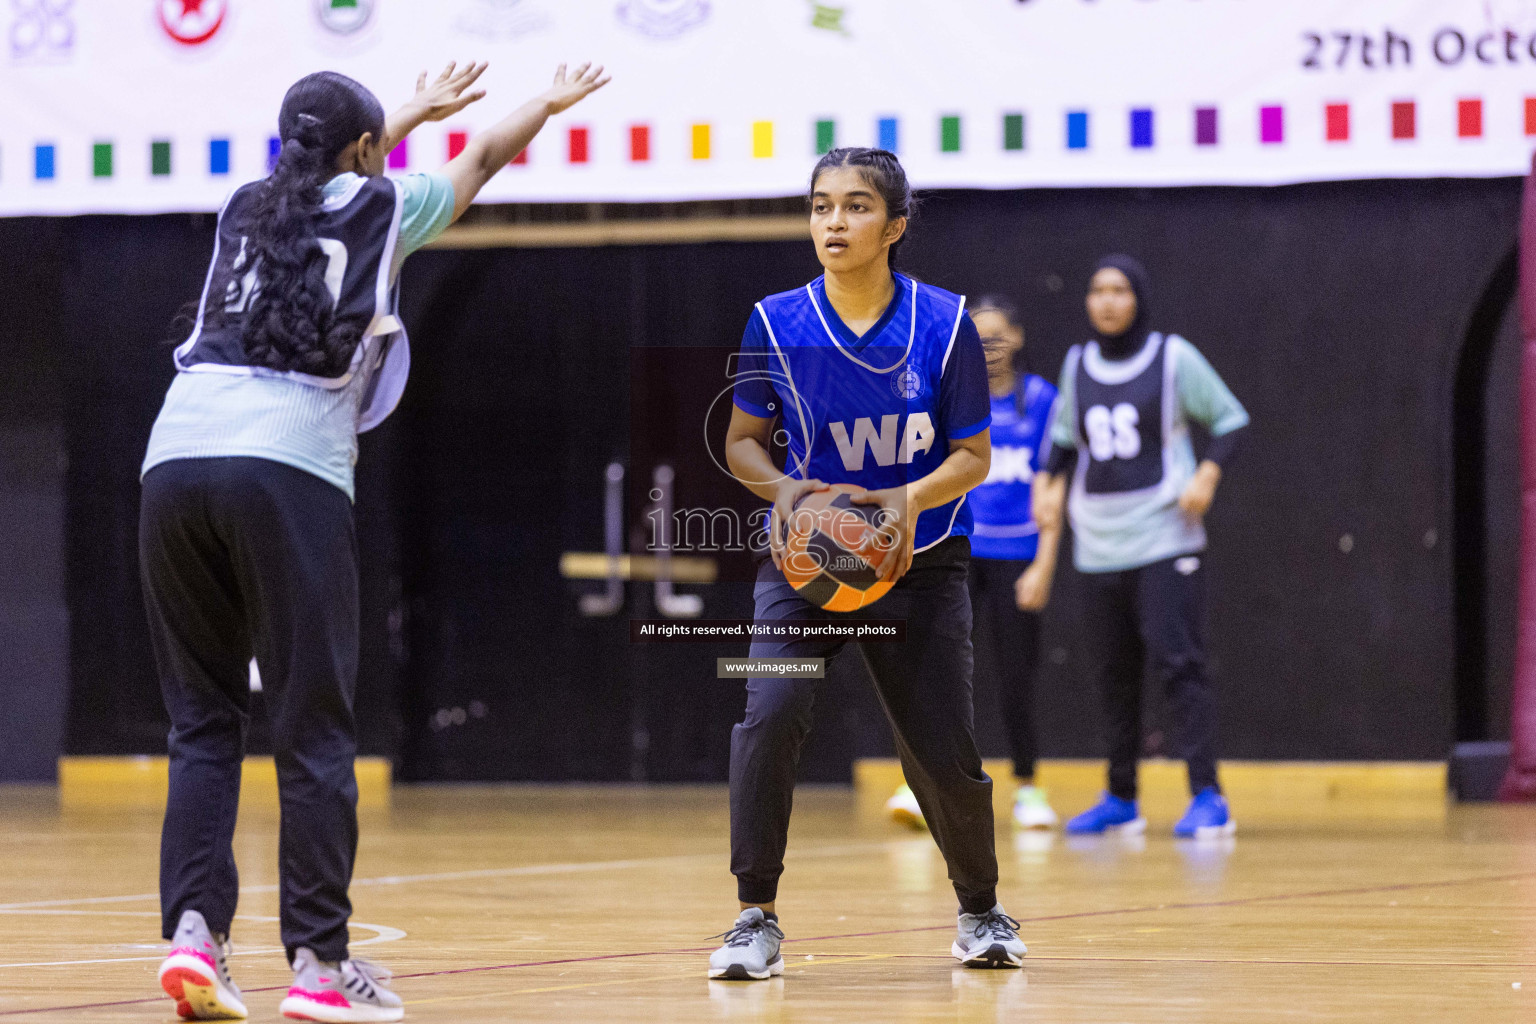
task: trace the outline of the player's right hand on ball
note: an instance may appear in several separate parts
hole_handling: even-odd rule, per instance
[[[543,98],[548,105],[551,116],[564,111],[609,82],[612,77],[603,75],[603,65],[594,67],[588,62],[581,65],[572,73],[567,76],[566,65],[562,64],[557,68],[552,86],[544,93]]]
[[[775,568],[782,571],[786,539],[786,531],[792,515],[795,503],[805,494],[827,489],[828,484],[820,480],[812,479],[802,480],[786,477],[779,484],[776,490],[769,530],[770,552]]]

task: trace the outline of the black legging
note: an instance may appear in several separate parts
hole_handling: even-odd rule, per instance
[[[144,478],[140,522],[140,554],[144,599],[169,720],[170,785],[161,846],[161,896],[164,936],[170,939],[184,910],[198,910],[214,933],[228,933],[239,894],[232,848],[250,694],[247,664],[255,653],[271,722],[281,807],[279,858],[281,936],[290,958],[303,945],[327,962],[347,958],[350,881],[357,844],[354,705],[359,643],[357,553],[351,503],[343,490],[305,471],[261,458],[199,458],[168,461],[152,468]]]
[[[1014,584],[1031,563],[1024,561],[972,558],[970,565],[970,589],[974,619],[975,676],[978,682],[991,679],[995,687],[1017,778],[1032,778],[1036,770],[1037,744],[1033,704],[1040,629],[1040,614],[1018,610]]]
[[[880,602],[849,614],[832,613],[808,604],[770,563],[762,563],[754,590],[755,619],[762,622],[854,621],[864,618],[905,620],[904,642],[858,644],[894,733],[903,771],[945,860],[962,910],[982,914],[996,905],[997,863],[995,854],[991,780],[986,774],[973,736],[971,610],[965,582],[970,543],[965,537],[952,537],[915,556],[910,570]],[[732,866],[742,903],[766,903],[775,901],[787,842],[799,754],[810,729],[817,680],[752,676],[747,681],[747,714],[732,732],[730,775]],[[750,657],[832,658],[849,642],[832,638],[757,639],[751,644]]]
[[[1203,631],[1204,589],[1203,555],[1188,555],[1120,572],[1083,573],[1082,627],[1093,675],[1103,695],[1110,744],[1109,791],[1127,801],[1137,797],[1137,770],[1142,738],[1142,684],[1144,668],[1149,665],[1154,682],[1166,688],[1175,742],[1175,755],[1186,759],[1191,793],[1218,786],[1215,750],[1217,712],[1215,691],[1206,672]]]

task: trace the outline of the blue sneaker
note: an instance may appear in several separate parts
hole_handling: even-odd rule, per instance
[[[1065,832],[1071,834],[1100,834],[1110,831],[1133,835],[1144,833],[1147,821],[1140,816],[1137,802],[1118,798],[1106,791],[1098,804],[1070,819],[1064,827]]]
[[[1174,836],[1180,838],[1215,838],[1235,835],[1236,822],[1231,816],[1227,802],[1215,787],[1207,787],[1194,797],[1187,811],[1174,828]]]

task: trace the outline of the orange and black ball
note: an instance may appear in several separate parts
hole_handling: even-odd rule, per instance
[[[833,612],[852,612],[876,602],[889,591],[893,583],[878,579],[878,570],[890,552],[889,538],[879,531],[881,506],[854,504],[850,496],[862,493],[864,488],[836,483],[825,490],[812,492],[798,499],[787,524],[785,554],[782,565],[785,578],[806,601]]]

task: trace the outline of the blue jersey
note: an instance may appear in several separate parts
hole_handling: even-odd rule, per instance
[[[1043,467],[1046,459],[1051,411],[1057,395],[1056,388],[1039,376],[1027,375],[1016,393],[991,399],[992,457],[987,481],[969,494],[975,522],[972,537],[973,556],[992,559],[1033,561],[1038,549],[1038,529],[1032,517],[1032,476]]]
[[[798,290],[768,297],[758,304],[745,332],[734,388],[734,404],[753,416],[779,419],[788,440],[786,470],[793,477],[851,484],[873,490],[899,486],[928,476],[949,456],[949,442],[981,433],[990,423],[984,358],[976,328],[964,311],[964,298],[894,273],[895,297],[879,321],[861,337],[845,326],[827,299],[822,278]],[[950,536],[971,533],[971,514],[963,496],[920,515],[913,537],[919,552]]]

